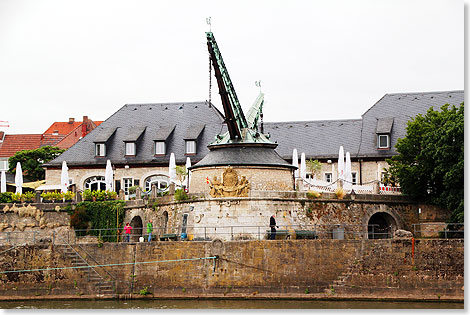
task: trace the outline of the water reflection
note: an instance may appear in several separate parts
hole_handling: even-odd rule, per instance
[[[56,300],[54,301],[0,301],[0,308],[3,309],[464,309],[464,303],[432,302],[390,302],[368,301],[322,301],[314,300],[310,301],[300,300],[102,300],[98,301],[94,300],[87,300],[84,304],[84,300]]]

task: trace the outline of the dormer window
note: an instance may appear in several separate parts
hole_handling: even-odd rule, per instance
[[[378,135],[378,148],[381,149],[386,149],[390,148],[390,135],[386,134],[382,134],[384,135]]]
[[[203,131],[206,125],[202,124],[200,125],[193,125],[191,126],[186,130],[184,138],[185,142],[185,148],[186,146],[185,154],[188,155],[195,155],[197,150],[197,141]]]
[[[165,141],[155,141],[155,155],[165,155],[166,153],[166,148]]]
[[[377,135],[377,148],[380,149],[390,149],[391,145],[390,137],[392,130],[394,119],[395,118],[378,118],[377,121],[376,133]]]
[[[136,154],[136,143],[134,142],[126,142],[125,145],[125,155],[128,156],[135,156]]]
[[[105,156],[106,154],[106,145],[103,143],[96,143],[95,146],[95,156]]]
[[[186,154],[196,154],[196,141],[194,140],[186,140]]]

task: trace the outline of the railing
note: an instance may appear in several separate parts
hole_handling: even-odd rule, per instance
[[[265,240],[270,238],[270,226],[232,225],[234,226],[186,226],[186,232],[182,233],[182,226],[170,226],[165,228],[153,227],[152,241],[176,240],[193,241],[210,241],[215,239],[232,240]],[[382,227],[376,224],[370,225],[338,224],[315,224],[313,225],[278,225],[276,235],[277,239],[292,239],[303,238],[326,239],[374,239],[393,238],[394,230],[392,226]],[[47,244],[51,243],[57,245],[66,244],[113,242],[125,242],[126,238],[123,229],[112,229],[69,230],[59,235],[54,232],[46,236],[42,235],[37,231],[9,232],[0,232],[0,245]],[[415,238],[464,238],[464,223],[421,223],[412,225],[412,231]],[[133,228],[129,238],[129,242],[140,242],[141,236],[143,242],[148,242],[148,234],[145,228]]]
[[[184,234],[181,226],[171,226],[164,228],[154,227],[152,234],[152,241],[175,240],[202,241],[209,241],[218,238],[229,240],[263,240],[268,239],[271,232],[269,226],[232,225],[234,226],[186,226]],[[379,238],[391,238],[393,234],[392,227],[387,227],[382,229],[377,225],[332,224],[316,224],[314,225],[278,225],[276,234],[277,238],[292,239],[298,238],[298,234],[307,234],[316,238],[323,239],[356,239]],[[127,237],[122,229],[102,229],[100,230],[78,230],[71,232],[69,238],[71,242],[80,243],[90,239],[90,233],[96,237],[96,241],[111,242],[127,242]],[[145,228],[133,228],[129,238],[129,242],[148,242],[148,234]]]
[[[443,239],[451,238],[464,238],[464,223],[421,223],[417,224],[413,224],[413,234],[415,237],[426,238],[445,238]]]

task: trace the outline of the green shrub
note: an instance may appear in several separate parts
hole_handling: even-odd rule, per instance
[[[117,193],[113,191],[106,190],[106,200],[113,200],[117,199]]]
[[[144,287],[144,288],[140,290],[140,295],[147,296],[145,295],[152,294],[150,293],[152,292],[148,291],[148,287]]]
[[[96,198],[97,201],[102,201],[106,200],[107,195],[106,192],[107,191],[101,190],[97,190],[92,192],[92,196]]]
[[[83,200],[87,201],[91,201],[93,196],[91,190],[87,190],[89,189],[82,191],[82,196]]]
[[[5,193],[0,193],[0,203],[11,203],[12,201],[12,197],[13,193],[11,192],[3,192]]]
[[[70,201],[75,197],[75,193],[70,191],[67,191],[67,192],[63,194],[63,196],[66,201]]]
[[[11,195],[11,198],[13,202],[20,202],[21,200],[21,194],[17,193],[15,193]]]
[[[177,189],[175,192],[174,199],[177,201],[182,201],[190,199],[186,192],[182,189]]]
[[[135,194],[137,189],[139,186],[130,186],[128,190],[129,194]]]
[[[307,198],[310,199],[315,199],[320,197],[321,195],[321,193],[316,191],[310,190],[307,193]]]
[[[34,192],[29,191],[22,194],[22,199],[25,201],[33,201],[36,195]]]

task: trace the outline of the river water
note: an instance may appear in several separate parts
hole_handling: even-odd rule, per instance
[[[311,300],[307,301],[303,300],[203,300],[198,300],[42,300],[20,301],[0,301],[0,309],[464,309],[464,303],[435,302],[392,302],[370,301],[327,301]]]

